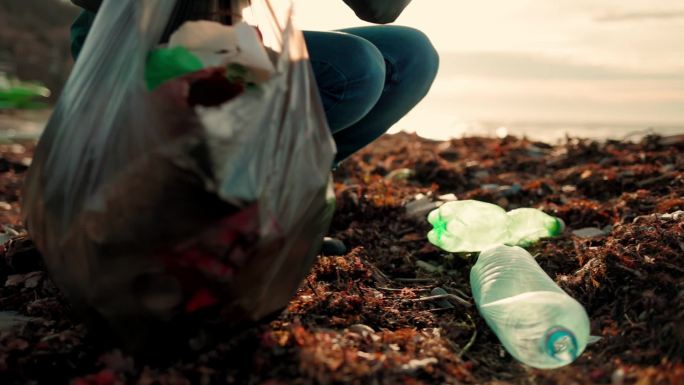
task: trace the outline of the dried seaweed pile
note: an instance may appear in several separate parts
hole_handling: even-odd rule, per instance
[[[406,134],[387,136],[343,164],[335,173],[338,208],[331,233],[345,242],[351,251],[344,256],[321,257],[284,313],[197,354],[179,353],[179,360],[171,363],[131,358],[89,331],[70,315],[69,308],[42,269],[40,258],[28,240],[17,237],[5,244],[0,264],[0,280],[9,275],[0,292],[0,383],[100,385],[119,384],[309,384],[318,383],[397,384],[487,383],[506,384],[684,384],[684,223],[684,195],[684,143],[681,139],[649,137],[637,143],[612,141],[603,143],[571,139],[557,146],[510,137],[503,139],[468,138],[436,143]],[[547,273],[585,306],[592,320],[592,334],[600,337],[573,366],[552,371],[531,370],[515,362],[502,348],[472,305],[467,276],[476,256],[446,253],[427,244],[424,214],[436,200],[455,198],[494,202],[506,208],[537,207],[562,218],[569,227],[561,237],[542,241],[530,249]],[[32,146],[0,147],[0,221],[19,232],[17,192]],[[7,239],[15,234],[5,229]],[[13,329],[2,326],[15,322]]]

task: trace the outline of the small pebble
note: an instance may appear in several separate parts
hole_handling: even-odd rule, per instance
[[[419,259],[416,263],[417,266],[427,272],[432,273],[442,273],[445,269],[441,266],[436,266],[427,262],[420,260]]]
[[[443,151],[439,152],[439,156],[444,159],[448,161],[454,162],[460,158],[460,154],[455,150],[450,149]]]
[[[564,185],[561,190],[562,190],[563,193],[572,193],[576,191],[576,186],[570,185]]]
[[[536,146],[532,145],[530,145],[527,151],[528,155],[534,158],[539,158],[545,156],[546,152],[546,151]]]
[[[433,210],[441,206],[445,202],[437,201],[433,201],[430,197],[423,194],[419,194],[415,196],[415,200],[410,202],[405,205],[406,215],[417,218],[426,218],[427,214]]]
[[[487,191],[491,191],[498,190],[501,186],[497,184],[484,184],[480,186],[481,189]]]
[[[446,299],[442,299],[435,302],[438,306],[440,308],[454,308],[454,306],[449,300],[445,298]],[[446,290],[440,287],[435,287],[431,292],[431,296],[444,295],[449,294]]]
[[[369,326],[362,324],[355,324],[349,327],[349,331],[360,335],[364,337],[375,334],[375,330]]]
[[[500,186],[499,191],[503,196],[507,197],[514,196],[518,194],[522,191],[522,186],[516,183],[510,186]]]
[[[480,170],[480,171],[475,172],[474,177],[478,179],[484,179],[489,178],[490,174],[488,171],[484,170]]]
[[[392,171],[388,174],[385,177],[386,180],[395,180],[397,181],[401,180],[405,180],[415,175],[415,171],[411,169],[406,168],[402,168],[400,169],[396,169]]]
[[[574,230],[572,233],[576,236],[582,238],[591,238],[605,235],[604,231],[601,229],[594,227],[586,227],[588,228],[577,229],[579,230]]]
[[[338,239],[327,237],[326,236],[320,250],[320,254],[324,256],[337,256],[346,255],[347,251],[346,245]]]

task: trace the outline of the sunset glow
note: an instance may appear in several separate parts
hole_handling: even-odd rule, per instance
[[[504,124],[514,127],[522,125],[566,125],[569,129],[585,127],[588,133],[598,135],[592,127],[655,128],[669,132],[684,131],[684,21],[684,7],[676,0],[607,0],[599,2],[586,0],[560,0],[556,1],[526,0],[464,2],[455,0],[415,0],[396,23],[423,30],[431,39],[443,58],[440,73],[430,94],[418,107],[394,128],[420,132],[424,136],[439,137],[457,136],[487,127],[494,131]],[[300,28],[326,30],[368,24],[358,20],[341,0],[296,0],[296,13]]]

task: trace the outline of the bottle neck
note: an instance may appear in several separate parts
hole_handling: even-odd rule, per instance
[[[552,327],[546,332],[544,344],[545,346],[545,352],[550,356],[560,361],[567,362],[572,362],[577,358],[578,346],[576,338],[572,331],[560,326]]]
[[[551,226],[547,227],[550,236],[555,236],[559,235],[564,232],[565,228],[565,224],[563,220],[559,218],[555,217],[554,216]]]

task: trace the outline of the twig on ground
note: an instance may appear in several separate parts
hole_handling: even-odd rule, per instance
[[[421,291],[428,291],[431,289],[427,288],[411,288],[407,287],[401,288],[378,287],[376,287],[376,289],[386,291],[402,291],[408,289],[408,290]]]
[[[458,357],[460,358],[471,348],[475,341],[477,337],[477,328],[475,323],[470,316],[470,315],[467,314],[468,318],[470,321],[472,325],[474,330],[472,335],[468,342],[461,351],[461,352],[458,353]]]
[[[372,263],[367,260],[366,259],[365,263],[368,267],[369,266],[373,274],[373,276],[378,282],[386,284],[390,282],[391,280],[389,277],[376,266]]]
[[[446,285],[442,286],[447,290],[456,294],[464,298],[470,299],[473,298],[469,295],[458,289],[451,286]]]
[[[665,174],[655,177],[643,180],[639,182],[637,182],[637,186],[641,188],[664,181],[670,179],[674,178],[677,174],[676,172],[671,172],[666,174]]]
[[[396,278],[393,280],[400,282],[405,282],[424,283],[435,282],[436,280],[437,279],[429,278]]]
[[[467,307],[471,307],[472,305],[470,302],[454,294],[441,294],[437,295],[424,297],[413,299],[409,299],[406,301],[415,302],[419,302],[439,300],[443,299],[452,300],[457,302],[462,305]]]
[[[321,297],[318,293],[310,278],[311,277],[307,277],[307,283],[309,287],[312,291],[315,296],[320,299],[322,299]]]

